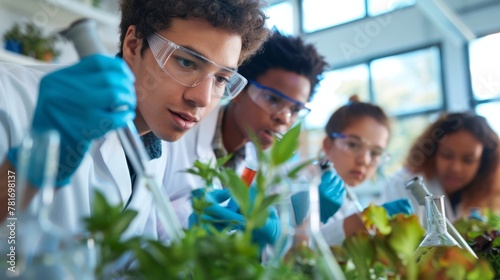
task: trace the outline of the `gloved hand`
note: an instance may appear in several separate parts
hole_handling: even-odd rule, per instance
[[[392,201],[382,204],[382,205],[386,210],[389,216],[393,216],[393,215],[402,213],[403,214],[410,215],[414,213],[414,210],[412,205],[409,199],[405,198],[404,199],[400,199]]]
[[[59,167],[56,183],[58,187],[68,184],[71,176],[80,164],[92,140],[99,138],[110,131],[125,126],[126,122],[134,119],[135,115],[136,100],[134,84],[135,79],[133,74],[122,59],[109,57],[101,55],[93,55],[82,60],[74,65],[49,74],[42,79],[40,85],[38,100],[32,123],[32,129],[36,131],[45,131],[51,129],[57,130],[60,135],[60,148]],[[8,157],[13,166],[17,166],[17,147],[9,150]],[[113,110],[119,107],[124,110],[117,111]],[[36,186],[37,182],[31,182]]]
[[[231,198],[229,190],[225,189],[223,190],[215,190],[205,194],[206,201],[210,202],[213,204],[206,208],[204,213],[201,218],[212,223],[219,230],[225,229],[234,230],[244,230],[245,219],[242,215],[238,213],[239,207],[235,204],[233,199],[230,200],[227,207],[223,207],[218,204]],[[262,227],[255,229],[252,233],[253,241],[258,244],[262,248],[265,244],[269,243],[273,244],[279,236],[281,228],[276,209],[270,207],[269,216],[265,223]],[[192,213],[189,218],[189,228],[198,223],[199,219],[196,213]],[[193,197],[201,197],[205,191],[201,189],[192,191]]]
[[[320,218],[322,223],[326,223],[326,221],[338,211],[342,204],[345,197],[345,192],[346,192],[343,181],[337,173],[333,170],[329,170],[322,174],[321,181],[319,188],[320,212]]]

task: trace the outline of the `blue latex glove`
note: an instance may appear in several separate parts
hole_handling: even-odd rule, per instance
[[[57,130],[60,135],[60,147],[59,168],[56,183],[58,187],[68,184],[71,176],[80,164],[92,140],[99,138],[108,132],[117,128],[125,126],[126,122],[134,119],[135,115],[136,100],[134,84],[135,79],[133,74],[122,59],[109,57],[101,55],[93,55],[82,60],[74,65],[49,74],[41,80],[38,100],[32,123],[32,129],[36,131],[45,131],[51,129]],[[13,166],[17,166],[17,147],[9,150],[8,157]],[[115,111],[120,106],[127,107],[125,110]],[[36,180],[31,182],[37,187]]]
[[[326,221],[338,211],[341,206],[346,195],[345,196],[346,189],[345,191],[344,183],[340,176],[333,170],[329,170],[324,172],[321,178],[321,182],[319,186],[320,213],[320,218],[322,223],[326,223]]]
[[[233,199],[230,200],[227,207],[223,207],[218,204],[231,198],[229,190],[226,189],[222,190],[216,190],[206,193],[205,197],[207,201],[212,203],[212,205],[206,208],[204,213],[201,218],[205,221],[211,222],[219,230],[225,229],[234,230],[243,230],[245,221],[244,217],[238,213],[238,206],[235,204]],[[256,243],[262,248],[267,243],[273,244],[279,236],[281,228],[277,212],[274,208],[270,208],[268,218],[263,226],[254,230],[252,234],[253,240]],[[192,213],[189,218],[189,228],[198,223],[199,219],[196,213]],[[192,192],[193,197],[201,197],[205,190],[199,189]]]
[[[403,214],[410,215],[414,213],[414,210],[412,205],[409,199],[405,198],[404,199],[400,199],[392,201],[382,204],[382,205],[386,210],[387,211],[389,216],[391,216],[402,213]]]

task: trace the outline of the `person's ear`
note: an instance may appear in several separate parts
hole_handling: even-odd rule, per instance
[[[123,59],[130,65],[132,61],[134,61],[135,57],[141,54],[142,43],[142,39],[137,38],[136,33],[136,25],[132,25],[128,27],[123,43],[122,51],[123,55]]]
[[[328,154],[330,150],[332,144],[333,144],[330,138],[328,136],[324,138],[323,143],[323,150],[325,154]]]

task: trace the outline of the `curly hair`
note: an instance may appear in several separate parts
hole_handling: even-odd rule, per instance
[[[146,38],[155,32],[168,29],[172,23],[172,19],[179,18],[183,19],[194,18],[201,18],[206,20],[216,28],[220,28],[239,35],[242,37],[242,50],[240,56],[239,65],[256,52],[267,38],[270,31],[264,27],[266,16],[261,9],[265,6],[265,2],[258,0],[147,0],[121,0],[120,6],[121,10],[120,35],[120,56],[127,29],[132,25],[136,26],[136,36],[139,38]],[[141,55],[148,47],[147,40],[144,40]]]
[[[439,144],[445,141],[447,135],[464,130],[470,133],[483,144],[483,150],[478,171],[471,183],[463,189],[461,197],[469,200],[473,200],[482,195],[491,187],[495,179],[496,173],[500,163],[500,141],[498,136],[488,124],[485,118],[469,112],[461,113],[445,113],[436,121],[427,128],[417,139],[412,146],[406,159],[405,164],[406,168],[415,173],[422,173],[426,178],[430,179],[436,177],[436,154]]]
[[[310,101],[314,94],[316,86],[322,78],[321,74],[325,71],[328,65],[324,57],[319,54],[315,46],[311,44],[306,44],[302,38],[298,37],[281,35],[279,32],[274,32],[269,39],[264,44],[261,50],[239,68],[238,72],[248,79],[254,80],[258,77],[262,75],[268,70],[277,68],[296,73],[305,76],[310,81],[311,87],[309,98]]]

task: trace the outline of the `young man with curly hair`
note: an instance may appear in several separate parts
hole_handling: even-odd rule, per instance
[[[15,172],[18,165],[17,148],[29,130],[41,131],[56,130],[62,136],[56,187],[63,187],[56,193],[51,215],[55,224],[71,232],[82,230],[82,218],[90,215],[95,190],[100,190],[111,203],[121,203],[140,213],[129,229],[130,234],[155,236],[156,227],[148,224],[153,209],[150,194],[143,187],[134,188],[134,174],[115,131],[132,120],[141,136],[149,135],[144,141],[151,158],[148,168],[161,171],[171,155],[161,149],[160,139],[174,142],[204,118],[220,100],[235,98],[246,84],[246,80],[236,72],[237,68],[260,47],[269,32],[264,26],[263,2],[256,0],[162,0],[121,0],[120,45],[119,58],[95,55],[82,59],[79,63],[46,75],[42,72],[13,64],[0,64],[0,156],[6,157],[1,167],[0,182],[1,205],[7,205],[7,171]],[[35,193],[39,182],[29,177],[34,188],[29,193]],[[6,207],[2,207],[0,218],[4,220]],[[117,107],[129,109],[112,110]]]

